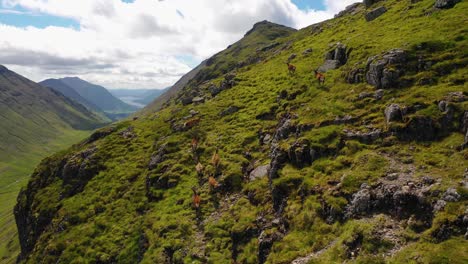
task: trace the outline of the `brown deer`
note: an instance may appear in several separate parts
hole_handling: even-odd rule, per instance
[[[192,152],[195,152],[197,150],[199,142],[197,138],[193,137],[195,138],[192,138],[191,144]]]
[[[197,191],[195,187],[192,187],[193,195],[193,204],[196,209],[199,209],[201,201],[201,197],[199,193]]]
[[[199,118],[194,118],[189,120],[184,123],[184,128],[188,129],[192,128],[200,123],[201,119]]]
[[[212,157],[211,162],[212,164],[215,168],[216,169],[219,167],[220,163],[220,157],[218,153],[218,149],[216,149],[216,150]]]
[[[322,73],[318,72],[318,70],[314,70],[315,76],[315,77],[317,80],[319,84],[320,85],[324,85],[325,81],[325,75]]]
[[[210,186],[211,189],[214,189],[218,187],[219,185],[219,184],[216,179],[212,176],[210,176],[208,180],[208,182]]]
[[[289,63],[286,63],[288,67],[288,70],[290,74],[294,74],[296,70],[296,66],[293,65],[288,62]]]

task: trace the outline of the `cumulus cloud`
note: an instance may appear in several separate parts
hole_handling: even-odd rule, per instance
[[[66,75],[78,76],[96,83],[113,88],[125,87],[130,88],[162,88],[172,84],[191,68],[180,58],[191,58],[191,60],[200,61],[223,49],[243,36],[255,22],[266,20],[296,28],[301,28],[329,18],[357,0],[323,0],[326,10],[301,10],[289,0],[168,0],[164,1],[148,0],[136,0],[130,3],[116,0],[1,0],[3,10],[18,12],[11,8],[19,7],[27,13],[56,16],[73,20],[79,23],[80,28],[70,28],[51,26],[41,29],[32,26],[24,28],[9,26],[0,24],[0,64],[5,64],[12,69],[36,81],[51,77],[62,77]]]

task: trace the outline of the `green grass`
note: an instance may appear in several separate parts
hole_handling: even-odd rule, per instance
[[[228,50],[218,55],[209,72],[188,84],[182,94],[196,89],[208,97],[205,104],[184,106],[174,100],[161,111],[142,116],[137,120],[121,122],[114,133],[93,143],[97,147],[96,158],[103,169],[88,181],[83,191],[60,200],[63,181],[53,173],[62,159],[72,160],[75,154],[92,146],[77,146],[44,161],[32,181],[50,180],[40,188],[30,188],[36,197],[31,218],[52,212],[51,222],[38,241],[27,262],[52,262],[81,263],[85,262],[162,263],[170,259],[176,263],[230,263],[234,261],[252,263],[257,261],[259,233],[275,236],[281,227],[273,225],[261,227],[261,220],[271,223],[278,216],[274,213],[270,187],[283,191],[288,199],[282,216],[287,223],[287,232],[274,242],[267,263],[286,263],[327,247],[312,263],[341,263],[349,258],[346,247],[357,239],[363,248],[353,263],[408,262],[406,249],[416,256],[424,250],[435,256],[447,247],[453,248],[439,260],[463,259],[465,243],[459,243],[461,236],[455,235],[439,245],[431,240],[431,232],[444,221],[453,219],[467,202],[465,197],[438,214],[433,226],[422,233],[417,233],[406,227],[406,222],[387,215],[372,215],[367,219],[356,219],[328,221],[322,214],[327,210],[341,215],[352,196],[363,183],[374,184],[387,173],[413,166],[416,178],[428,175],[441,181],[440,190],[455,185],[462,179],[468,153],[455,148],[463,143],[463,135],[455,130],[433,142],[403,141],[390,137],[367,144],[355,141],[341,141],[343,130],[364,131],[373,128],[389,131],[382,112],[389,103],[397,103],[407,106],[418,104],[425,106],[413,115],[440,117],[434,104],[450,92],[467,90],[463,81],[467,73],[466,67],[454,67],[450,65],[463,65],[467,41],[459,36],[467,33],[459,26],[466,18],[467,1],[463,1],[454,8],[426,15],[434,1],[424,0],[408,7],[408,1],[383,1],[390,11],[371,23],[365,22],[362,11],[358,14],[324,22],[322,34],[313,35],[308,28],[276,40],[283,45],[290,41],[293,46],[280,52],[273,50],[260,54],[267,61],[236,69],[236,86],[212,98],[208,94],[210,83],[219,84],[223,79],[223,72],[238,60],[243,60],[269,41],[254,36],[236,45],[244,48],[237,58]],[[383,100],[356,100],[361,92],[376,90],[365,83],[351,85],[344,82],[344,75],[355,65],[364,65],[370,56],[379,55],[393,48],[404,48],[411,56],[422,55],[434,62],[433,67],[419,75],[409,70],[404,77],[415,80],[409,87],[386,90]],[[242,175],[242,167],[252,162],[258,165],[270,163],[270,147],[259,143],[259,131],[272,135],[277,128],[279,119],[286,113],[294,114],[293,124],[314,127],[279,142],[281,148],[287,151],[296,140],[307,141],[315,148],[326,153],[310,165],[300,168],[287,163],[271,183],[265,178],[247,182]],[[323,56],[330,46],[339,41],[354,49],[346,66],[326,73],[327,79],[325,86],[318,86],[310,72],[324,62]],[[394,246],[391,241],[379,238],[375,233],[396,221],[396,236],[407,240],[408,246],[392,258],[381,256]],[[170,124],[183,125],[191,108],[199,113],[200,123],[189,131],[175,133]],[[147,167],[151,157],[165,143],[167,148],[164,160],[151,172]],[[360,118],[357,122],[339,125],[325,125],[346,114]],[[285,62],[292,52],[299,56],[292,62],[298,67],[296,75],[288,75]],[[200,212],[193,209],[191,189],[197,186],[202,199]],[[214,174],[225,191],[214,192],[208,185],[208,177]],[[241,109],[233,115],[220,117],[219,113],[234,104]],[[209,162],[217,149],[221,159],[218,171]],[[416,80],[432,75],[436,81],[433,85],[420,85]],[[132,125],[136,138],[124,138],[119,133]],[[278,96],[284,90],[297,95],[294,99],[277,100]],[[170,179],[171,187],[147,186],[147,180],[160,183]],[[196,160],[190,146],[193,137],[199,137]],[[200,178],[194,169],[198,161],[205,166],[205,174]],[[465,102],[456,104],[457,114],[468,108]],[[312,47],[313,53],[305,58],[301,52]],[[272,114],[267,120],[255,118]]]

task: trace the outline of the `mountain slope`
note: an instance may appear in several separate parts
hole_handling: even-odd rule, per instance
[[[105,112],[110,113],[129,113],[135,111],[137,108],[129,105],[123,102],[114,96],[108,91],[104,87],[87,82],[76,77],[66,77],[59,80],[70,87],[74,89],[77,93],[88,101],[97,106]]]
[[[166,103],[143,111],[138,119],[123,122],[99,131],[81,144],[43,161],[19,196],[15,212],[20,235],[23,263],[84,262],[120,263],[466,263],[468,186],[466,168],[468,153],[468,92],[466,81],[468,59],[466,29],[460,27],[466,19],[467,0],[447,9],[433,9],[434,1],[379,1],[367,8],[362,4],[354,5],[335,19],[311,26],[276,40],[280,44],[243,46],[239,57],[231,56],[232,46],[212,59],[216,62],[235,62],[235,67],[222,67],[231,63],[212,64],[199,71]],[[317,67],[325,71],[325,84],[319,84],[313,72]],[[297,67],[295,73],[289,73],[285,64],[288,60]],[[245,57],[258,57],[251,63],[245,63]],[[387,12],[371,12],[384,5]],[[368,21],[369,13],[381,15]]]
[[[13,214],[13,209],[19,189],[26,184],[28,177],[41,159],[59,150],[67,148],[77,141],[89,135],[89,130],[106,125],[107,121],[89,111],[80,104],[70,100],[61,94],[37,84],[11,71],[0,65],[0,216],[0,258],[2,263],[13,263],[19,251],[19,246]]]

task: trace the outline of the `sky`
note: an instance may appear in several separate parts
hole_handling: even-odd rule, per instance
[[[238,40],[257,22],[266,20],[299,29],[330,18],[337,13],[358,0],[0,0],[0,64],[34,81],[71,76],[76,76],[86,80],[109,88],[160,89],[171,85],[203,60],[224,49],[229,45]]]

